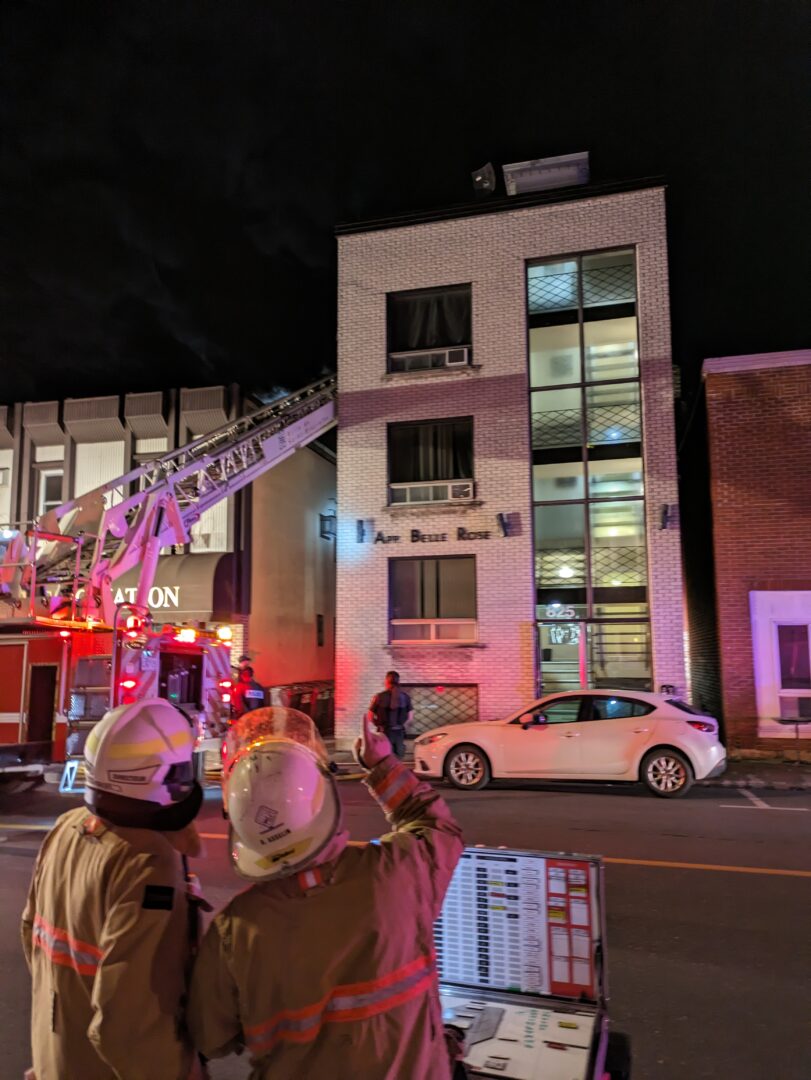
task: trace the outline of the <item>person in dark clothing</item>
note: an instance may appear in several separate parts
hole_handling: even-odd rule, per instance
[[[233,689],[232,702],[234,716],[238,719],[247,712],[263,707],[265,703],[265,692],[262,686],[254,678],[254,671],[252,667],[246,666],[240,669],[238,684]]]
[[[413,719],[413,708],[410,696],[399,688],[400,677],[397,671],[388,671],[385,677],[385,690],[375,695],[370,704],[370,712],[375,726],[387,736],[397,757],[403,758],[405,750],[405,737],[406,729]]]

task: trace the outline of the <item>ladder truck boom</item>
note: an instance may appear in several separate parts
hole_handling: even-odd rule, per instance
[[[32,538],[27,571],[20,572],[20,545],[9,544],[0,571],[0,590],[19,608],[27,598],[30,615],[36,615],[37,590],[46,590],[50,604],[68,599],[79,618],[114,625],[113,583],[123,575],[140,565],[135,606],[145,607],[162,547],[189,543],[191,529],[204,512],[240,490],[299,449],[326,433],[337,421],[335,376],[329,376],[228,423],[176,450],[156,458],[103,485],[44,514],[29,533]]]

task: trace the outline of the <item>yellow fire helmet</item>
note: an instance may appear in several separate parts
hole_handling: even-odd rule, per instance
[[[251,880],[263,880],[290,875],[310,863],[328,844],[340,827],[340,804],[335,781],[328,767],[329,759],[321,737],[311,719],[297,710],[271,706],[248,713],[231,727],[224,750],[223,797],[230,824],[230,855],[237,874]]]

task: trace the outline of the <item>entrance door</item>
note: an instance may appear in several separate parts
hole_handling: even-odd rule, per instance
[[[31,666],[29,677],[29,691],[26,742],[50,743],[52,739],[58,671],[58,665],[38,664]]]

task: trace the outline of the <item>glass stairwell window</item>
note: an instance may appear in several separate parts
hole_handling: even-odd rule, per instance
[[[527,270],[528,335],[536,587],[542,681],[546,688],[571,688],[578,685],[650,688],[647,570],[635,259],[632,249],[591,253],[530,264]]]
[[[412,505],[461,502],[473,500],[475,492],[473,456],[473,419],[468,417],[389,425],[388,433],[389,471],[389,501],[391,505]]]

